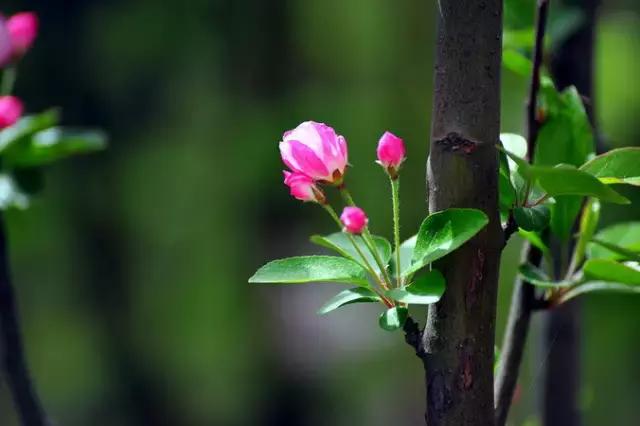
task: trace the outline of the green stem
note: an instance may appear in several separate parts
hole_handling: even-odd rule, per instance
[[[369,249],[375,260],[383,276],[385,281],[390,285],[393,283],[389,276],[385,266],[376,248],[369,230],[368,227],[365,227],[362,233],[363,240]],[[351,206],[355,206],[356,205],[350,193],[344,184],[339,187],[339,189],[341,194],[346,203]]]
[[[16,78],[16,69],[13,65],[5,69],[2,76],[1,93],[4,96],[9,95],[12,93],[14,85]]]
[[[381,288],[386,290],[388,288],[380,277],[375,271],[373,267],[368,260],[366,256],[362,251],[358,245],[353,235],[349,233],[345,233],[354,247],[356,251],[362,259],[368,271],[381,287]],[[342,229],[342,223],[339,218],[337,214],[331,205],[326,204],[322,204],[322,206],[329,214],[334,220],[340,229]]]
[[[399,187],[400,185],[399,178],[394,179],[390,177],[390,181],[392,190],[393,216],[394,232],[394,241],[396,257],[396,274],[397,286],[401,287],[402,283],[401,274],[401,266],[400,243],[400,222],[399,215],[400,217],[399,200]]]

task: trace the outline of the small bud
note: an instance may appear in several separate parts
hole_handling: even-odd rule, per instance
[[[385,168],[392,178],[396,178],[399,169],[402,163],[405,159],[406,150],[403,140],[389,132],[385,132],[379,141],[377,151],[378,163]]]
[[[341,222],[344,226],[344,231],[349,233],[356,234],[361,234],[364,229],[368,223],[368,218],[363,210],[357,207],[345,207],[340,217]]]
[[[0,96],[0,130],[8,127],[12,125],[19,120],[22,114],[23,110],[23,106],[21,101],[17,98],[13,96]]]
[[[326,200],[324,194],[315,184],[311,178],[301,173],[294,173],[286,171],[283,171],[284,175],[284,182],[290,189],[290,194],[297,199],[305,202],[309,201],[324,204]]]
[[[9,63],[11,59],[13,50],[12,46],[11,39],[5,20],[0,15],[0,67],[2,67]]]
[[[37,35],[38,29],[38,19],[36,14],[32,12],[22,12],[14,15],[9,18],[6,23],[11,40],[14,58],[18,58],[24,55],[33,43]]]

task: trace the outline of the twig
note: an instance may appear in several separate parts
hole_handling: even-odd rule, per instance
[[[30,379],[24,352],[19,323],[15,296],[10,276],[7,238],[2,216],[0,216],[0,335],[2,350],[2,366],[8,382],[16,407],[21,419],[21,424],[25,426],[44,426],[48,424],[46,416]]]
[[[504,426],[506,421],[516,385],[529,327],[532,311],[539,309],[541,304],[536,300],[535,288],[531,284],[518,279],[515,284],[513,297],[503,343],[502,354],[496,379],[495,386],[496,426]],[[533,64],[527,108],[527,128],[528,132],[527,145],[527,158],[531,163],[534,159],[536,142],[539,130],[539,124],[536,118],[536,113],[540,83],[540,72],[543,60],[544,40],[549,4],[549,0],[538,0],[537,9],[535,44],[533,59]],[[534,265],[539,265],[542,259],[542,253],[536,248],[527,243],[524,252],[524,258]]]
[[[424,348],[422,342],[422,332],[418,324],[411,317],[407,317],[403,329],[405,333],[405,339],[406,343],[413,347],[415,351],[417,356],[424,361],[425,353]]]

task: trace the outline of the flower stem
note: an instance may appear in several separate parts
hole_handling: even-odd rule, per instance
[[[392,190],[393,216],[394,232],[394,242],[396,257],[396,274],[397,286],[401,287],[402,283],[401,272],[400,239],[400,222],[399,215],[400,211],[399,206],[399,187],[400,185],[399,178],[394,179],[390,177],[390,181]]]
[[[381,288],[388,291],[389,287],[386,284],[375,271],[365,255],[360,248],[355,239],[354,236],[348,233],[345,233],[354,247],[356,251],[362,259],[368,271],[381,287]],[[322,204],[322,206],[329,214],[334,220],[340,229],[342,229],[342,224],[337,214],[331,205],[327,204]],[[386,303],[387,300],[382,294],[378,293]]]
[[[393,283],[389,276],[385,266],[373,242],[373,239],[369,230],[367,226],[363,229],[362,236],[363,240],[369,249],[381,272],[385,281],[390,285]],[[346,203],[351,206],[355,206],[356,205],[350,193],[344,184],[339,187],[339,189],[341,194]]]

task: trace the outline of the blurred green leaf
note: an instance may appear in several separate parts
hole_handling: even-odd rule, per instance
[[[624,249],[635,252],[640,251],[640,222],[623,222],[607,227],[597,233],[595,237],[598,241],[613,244]],[[624,258],[620,254],[612,251],[601,245],[596,245],[592,243],[587,246],[588,257],[600,259],[610,259],[614,260]]]
[[[551,288],[568,287],[576,282],[563,280],[559,281],[554,281],[542,270],[528,263],[520,266],[518,271],[521,277],[526,281],[533,285],[541,287]]]
[[[580,169],[597,177],[603,182],[608,184],[617,183],[622,183],[640,186],[640,147],[626,147],[612,150],[604,154],[595,157],[580,167]]]
[[[636,251],[630,250],[620,246],[603,241],[596,239],[590,239],[593,243],[606,249],[616,254],[620,258],[618,259],[627,260],[640,261],[640,251]]]
[[[29,205],[29,197],[24,193],[22,191],[16,181],[10,174],[4,173],[0,173],[0,210],[5,210],[10,208],[23,209],[27,208]]]
[[[396,288],[389,290],[386,295],[399,302],[410,304],[423,304],[425,305],[435,303],[441,298],[445,290],[445,280],[443,276],[439,271],[434,269],[416,278],[414,282],[407,286],[402,288]]]
[[[531,60],[521,53],[513,49],[505,49],[503,52],[502,63],[505,68],[521,76],[526,77],[530,75],[532,71],[533,66]]]
[[[402,328],[408,316],[408,309],[405,307],[392,307],[382,313],[379,318],[379,324],[381,328],[387,331],[394,331],[398,329]]]
[[[334,250],[344,256],[358,263],[366,269],[366,266],[360,255],[354,247],[348,235],[342,231],[325,236],[315,235],[311,237],[311,242],[330,249]],[[372,236],[374,244],[380,255],[382,262],[387,265],[391,256],[392,251],[391,244],[385,238],[378,236]],[[364,242],[361,236],[353,236],[354,240],[365,257],[368,263],[373,267],[376,272],[379,272],[379,268],[373,256]]]
[[[550,250],[548,247],[543,241],[539,234],[535,232],[530,231],[526,231],[522,229],[518,230],[519,235],[541,251],[546,257],[550,256]]]
[[[610,188],[591,175],[568,165],[561,165],[556,167],[534,166],[531,167],[531,174],[538,179],[540,185],[550,196],[571,195],[575,195],[590,196],[605,201],[618,204],[629,204],[629,200]]]
[[[598,259],[590,259],[585,262],[583,270],[586,277],[591,280],[595,280],[611,282],[640,286],[640,270],[637,263],[633,262],[620,263],[612,260]]]
[[[332,256],[302,256],[276,260],[268,263],[262,267],[249,279],[249,283],[278,283],[289,284],[316,282],[328,282],[351,283],[367,287],[369,284],[366,271],[357,263],[349,259]]]
[[[536,6],[536,0],[505,0],[504,5],[504,24],[505,28],[533,28]]]
[[[474,236],[488,224],[488,218],[482,211],[475,209],[457,209],[453,208],[441,211],[428,216],[421,225],[418,233],[411,266],[408,272],[412,273],[417,271],[426,265],[452,252]]]
[[[535,42],[535,32],[533,27],[526,27],[528,28],[515,29],[505,28],[503,31],[503,54],[508,50],[519,50],[524,49],[528,51],[533,49]],[[531,72],[532,68],[529,68],[528,72]]]
[[[574,253],[575,264],[581,264],[586,252],[587,245],[593,236],[598,225],[600,214],[600,202],[595,199],[588,199],[582,211],[578,232],[578,237]]]
[[[516,207],[513,211],[515,220],[519,227],[527,231],[541,231],[549,225],[550,217],[550,209],[545,205],[538,205],[531,207]]]
[[[14,144],[4,152],[4,157],[7,164],[14,167],[29,167],[45,165],[67,157],[99,151],[106,147],[106,135],[100,131],[88,130],[73,130],[56,127],[34,133],[30,139]]]
[[[363,303],[378,302],[382,300],[375,292],[363,287],[358,287],[354,288],[348,289],[337,294],[328,301],[319,309],[318,314],[324,315],[343,306],[358,303]]]
[[[570,239],[576,219],[579,215],[584,197],[580,196],[555,196],[555,203],[550,206],[551,215],[550,228],[553,234],[563,241]]]
[[[561,302],[565,302],[582,294],[597,292],[624,293],[631,293],[640,294],[640,286],[627,285],[618,283],[601,281],[591,281],[575,287],[566,292],[562,297]]]
[[[7,148],[14,144],[26,141],[33,135],[38,132],[55,126],[59,120],[59,111],[56,109],[51,109],[42,113],[34,115],[29,115],[25,116],[12,126],[0,131],[0,153],[4,152]]]

